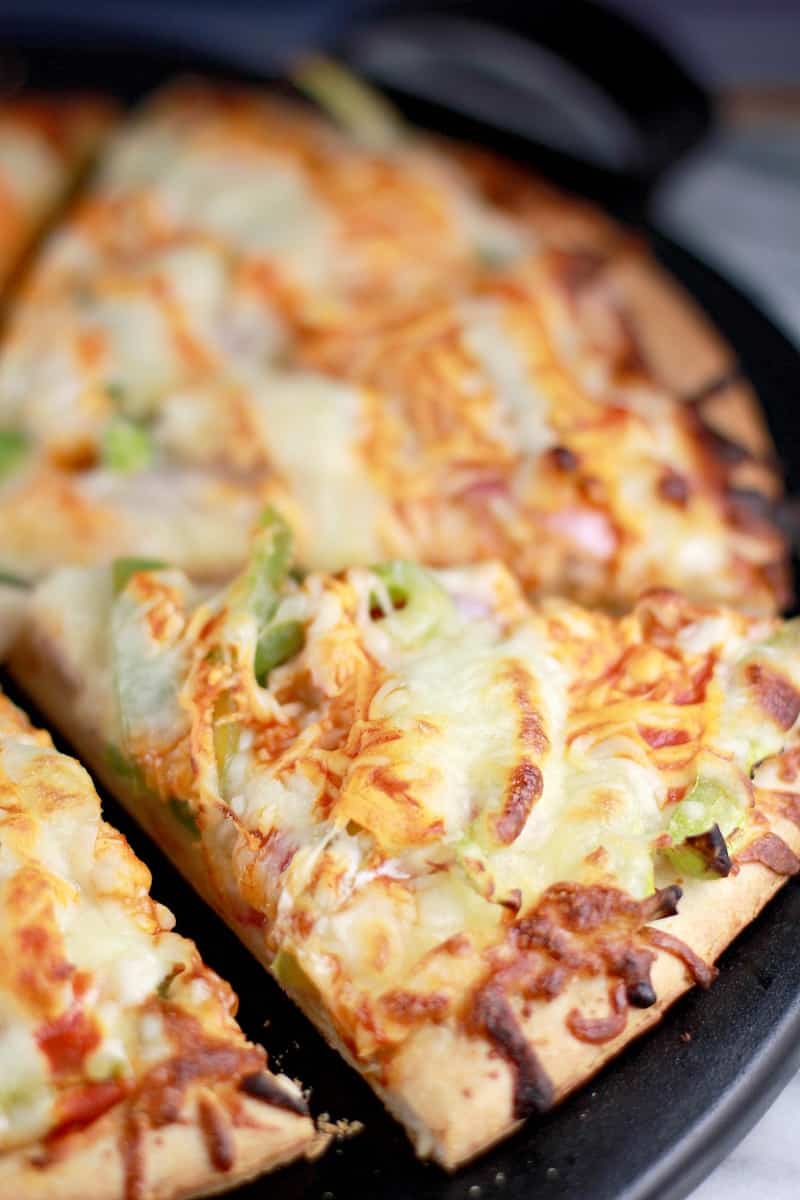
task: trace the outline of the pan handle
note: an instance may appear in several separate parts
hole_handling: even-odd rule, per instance
[[[361,17],[346,30],[337,50],[355,70],[390,90],[456,112],[489,127],[521,136],[568,160],[581,161],[609,175],[631,177],[648,189],[706,135],[711,123],[710,98],[666,49],[618,13],[586,0],[535,0],[524,4],[509,0],[391,0],[387,4],[363,6]]]
[[[107,0],[100,8],[52,0],[5,0],[0,5],[0,44],[23,51],[26,45],[57,47],[60,41],[93,54],[104,49],[158,52],[159,48],[193,63],[215,61],[251,76],[276,76],[304,49],[320,47],[339,55],[355,70],[399,95],[410,115],[424,122],[428,110],[449,129],[493,141],[501,149],[527,157],[535,145],[539,164],[565,182],[614,203],[609,187],[640,216],[650,191],[662,174],[702,138],[711,124],[710,99],[666,50],[620,15],[587,0],[341,0],[340,4],[253,0],[160,3],[156,0]]]

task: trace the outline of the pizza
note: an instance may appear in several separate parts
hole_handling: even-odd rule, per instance
[[[90,96],[15,96],[0,99],[0,287],[5,285],[43,227],[65,199],[78,174],[108,132],[114,120],[114,107],[108,100]]]
[[[149,896],[150,874],[118,831],[101,819],[100,804],[86,771],[74,760],[56,751],[46,733],[35,729],[10,701],[0,696],[0,1193],[11,1200],[78,1197],[138,1200],[206,1195],[294,1158],[312,1145],[315,1133],[297,1084],[269,1072],[263,1049],[246,1041],[234,1018],[236,998],[228,985],[203,963],[194,944],[173,932],[173,915]]]
[[[21,289],[0,352],[0,457],[0,563],[11,572],[33,578],[60,562],[103,563],[122,553],[164,558],[201,577],[229,574],[241,565],[258,512],[269,503],[291,520],[303,565],[327,570],[399,556],[445,567],[500,557],[531,592],[562,593],[580,602],[624,609],[646,587],[675,585],[693,597],[770,613],[788,601],[787,548],[774,515],[782,484],[756,400],[738,375],[732,353],[636,241],[603,215],[492,155],[385,125],[345,133],[307,108],[252,90],[183,82],[156,95],[118,132],[83,198],[48,241]]]
[[[509,570],[497,562],[434,570],[404,561],[303,575],[292,570],[289,527],[275,513],[266,513],[244,570],[221,592],[198,587],[176,568],[131,558],[92,568],[63,567],[34,589],[10,661],[13,672],[182,871],[404,1124],[419,1154],[452,1169],[579,1086],[692,984],[711,985],[717,956],[800,864],[800,813],[797,802],[800,635],[797,624],[691,601],[671,589],[651,589],[627,615],[611,615],[551,597],[532,605]]]

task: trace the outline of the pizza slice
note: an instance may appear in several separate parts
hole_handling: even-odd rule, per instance
[[[0,1194],[12,1200],[90,1196],[102,1200],[186,1197],[213,1193],[292,1159],[311,1146],[315,1133],[297,1085],[268,1071],[264,1050],[246,1041],[234,1018],[236,998],[228,985],[203,964],[193,943],[172,932],[173,915],[149,897],[150,875],[120,834],[101,819],[99,800],[87,774],[77,762],[56,751],[46,733],[35,729],[11,702],[0,695]]]
[[[614,353],[620,352],[646,366],[656,382],[691,399],[726,380],[729,392],[738,373],[735,354],[684,289],[658,263],[642,241],[593,204],[546,181],[524,165],[485,148],[411,129],[380,93],[335,62],[315,55],[298,63],[292,75],[294,82],[360,144],[402,156],[412,149],[432,155],[481,200],[489,220],[484,220],[485,235],[476,248],[482,266],[506,265],[535,250],[557,260],[564,300],[588,319],[598,340]],[[758,405],[749,388],[736,380],[737,403],[747,409],[749,422],[757,421]],[[503,215],[505,226],[497,225],[496,214]]]
[[[202,577],[233,572],[244,559],[250,530],[264,503],[280,507],[296,530],[300,562],[329,569],[399,555],[442,566],[497,557],[512,565],[528,592],[562,592],[584,603],[624,608],[647,586],[675,586],[692,596],[768,612],[785,604],[790,594],[786,544],[773,516],[781,485],[765,445],[746,446],[760,435],[757,422],[745,420],[739,442],[720,434],[697,405],[688,405],[643,374],[615,364],[564,333],[543,269],[531,266],[430,305],[381,332],[336,334],[305,348],[305,364],[211,379],[166,396],[145,428],[114,420],[103,433],[103,460],[80,471],[44,461],[32,445],[9,464],[0,494],[0,562],[8,572],[35,577],[59,562],[103,562],[123,552],[164,558]]]
[[[290,571],[290,539],[285,523],[268,513],[245,571],[220,594],[199,593],[182,573],[163,565],[123,559],[109,568],[64,568],[36,587],[10,661],[14,672],[190,880],[405,1125],[419,1153],[453,1168],[581,1084],[693,983],[711,984],[716,957],[800,863],[800,815],[797,804],[800,637],[796,625],[693,603],[666,589],[652,591],[625,617],[612,617],[556,599],[531,607],[512,576],[497,563],[434,572],[403,561],[298,577]]]
[[[0,287],[6,284],[37,236],[65,199],[79,172],[96,150],[114,122],[114,107],[109,101],[91,96],[22,96],[0,99]]]
[[[163,557],[198,575],[238,568],[255,515],[266,502],[279,506],[295,527],[303,565],[325,569],[401,556],[443,566],[500,557],[518,571],[526,588],[621,607],[652,585],[676,586],[698,598],[772,612],[788,600],[787,549],[773,513],[781,482],[755,398],[730,376],[730,354],[658,280],[655,268],[610,221],[511,168],[456,152],[405,130],[382,146],[339,132],[316,115],[254,91],[183,84],[158,95],[121,131],[81,206],[50,240],[25,286],[0,353],[0,564],[30,577],[61,561],[104,562],[116,552]],[[658,332],[668,331],[694,365],[691,376],[664,373]]]

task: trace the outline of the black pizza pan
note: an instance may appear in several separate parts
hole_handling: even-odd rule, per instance
[[[274,1066],[310,1085],[313,1113],[363,1123],[363,1132],[337,1143],[319,1161],[292,1166],[230,1193],[239,1200],[338,1200],[364,1196],[380,1200],[557,1200],[675,1200],[686,1195],[749,1129],[800,1065],[800,881],[791,881],[721,957],[719,979],[707,993],[695,989],[671,1008],[662,1021],[550,1114],[530,1120],[517,1134],[453,1176],[415,1159],[405,1135],[368,1088],[328,1046],[220,920],[202,904],[169,863],[110,796],[103,795],[105,811],[153,871],[153,895],[174,910],[179,930],[196,940],[207,962],[231,981],[240,998],[240,1019],[247,1036],[266,1045]],[[393,89],[412,116],[447,133],[468,133],[542,168],[639,221],[663,264],[680,279],[736,348],[743,368],[759,394],[793,490],[800,489],[800,446],[797,435],[800,356],[780,330],[734,287],[678,246],[646,229],[646,195],[655,178],[705,130],[709,107],[675,77],[684,116],[677,139],[668,121],[650,120],[649,135],[666,139],[645,170],[631,169],[641,185],[635,209],[621,171],[589,165],[536,144],[495,119],[489,124],[395,85]],[[0,72],[40,87],[98,86],[128,101],[178,71],[196,67],[234,76],[277,75],[276,61],[259,71],[235,55],[215,54],[187,33],[164,28],[154,7],[145,28],[137,16],[131,29],[81,20],[34,20],[51,9],[25,7],[25,20],[8,4],[0,10]],[[38,717],[25,698],[6,680],[9,693]],[[343,45],[361,29],[358,24],[336,38]],[[628,195],[627,205],[614,204],[613,191]]]

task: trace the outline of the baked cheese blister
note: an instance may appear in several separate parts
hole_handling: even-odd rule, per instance
[[[137,1200],[204,1195],[292,1159],[310,1147],[316,1135],[300,1091],[292,1081],[270,1074],[263,1049],[246,1041],[234,1018],[236,998],[228,985],[204,965],[193,943],[172,932],[173,915],[149,896],[150,872],[134,855],[123,836],[101,819],[99,799],[86,772],[76,761],[56,751],[46,733],[33,729],[22,713],[0,695],[0,1194],[12,1200],[85,1196],[98,1200]]]
[[[291,571],[289,529],[269,512],[256,536],[248,565],[226,590],[210,596],[169,565],[126,559],[109,568],[63,568],[37,587],[11,667],[180,868],[405,1124],[419,1152],[454,1167],[581,1083],[693,982],[711,984],[714,959],[799,864],[796,719],[800,710],[800,636],[795,625],[692,603],[667,589],[647,594],[629,615],[614,618],[553,599],[532,608],[505,567],[493,564],[434,572],[405,561],[300,576]],[[72,684],[69,710],[61,702],[62,678]]]

